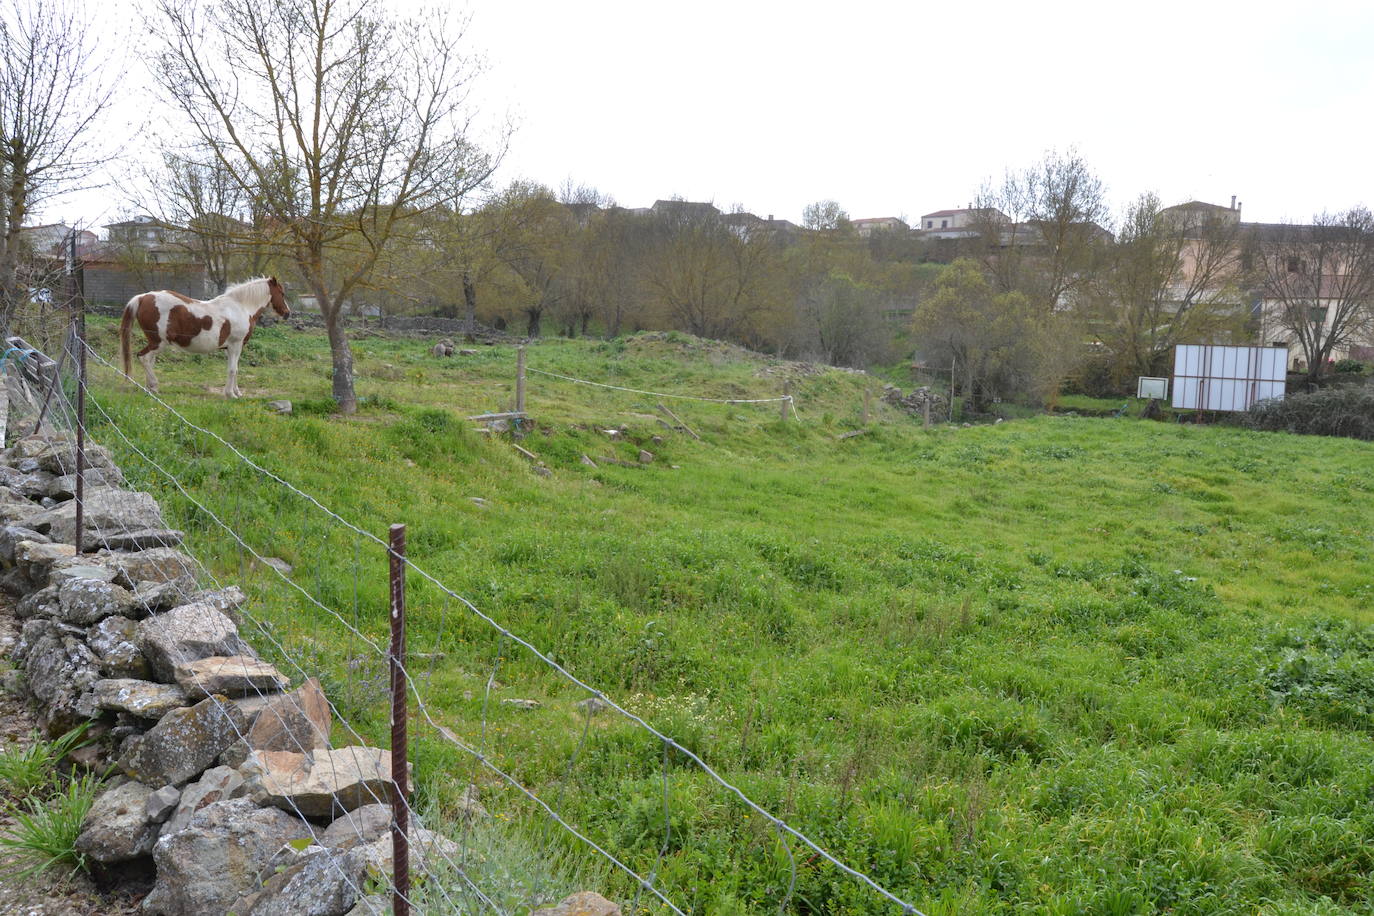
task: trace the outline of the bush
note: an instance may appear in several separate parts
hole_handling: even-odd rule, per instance
[[[1282,400],[1264,400],[1253,405],[1244,418],[1245,424],[1254,429],[1272,431],[1285,431],[1302,434],[1348,437],[1364,440],[1374,440],[1374,385],[1334,387],[1311,392],[1292,395]]]
[[[1334,365],[1334,371],[1340,373],[1357,375],[1363,373],[1365,368],[1364,364],[1357,360],[1351,359],[1344,359],[1337,361]]]

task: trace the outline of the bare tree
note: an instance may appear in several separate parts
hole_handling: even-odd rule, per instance
[[[352,355],[342,321],[343,304],[370,276],[377,261],[405,221],[453,203],[464,190],[484,183],[495,163],[473,143],[468,88],[474,69],[460,49],[461,33],[443,13],[428,13],[423,21],[393,18],[379,0],[158,0],[154,27],[163,44],[153,69],[167,95],[184,114],[216,164],[262,207],[282,255],[294,264],[324,318],[333,358],[333,395],[343,413],[356,411]]]
[[[1099,275],[1089,317],[1103,343],[1110,349],[1118,379],[1164,371],[1171,348],[1180,342],[1219,341],[1240,333],[1246,317],[1240,226],[1232,210],[1172,211],[1162,208],[1158,196],[1146,192],[1128,207],[1115,245],[1109,250],[1108,261]]]
[[[1000,289],[1024,291],[1033,304],[1048,312],[1060,307],[1086,283],[1110,237],[1104,228],[1109,216],[1102,182],[1074,150],[1064,153],[1048,152],[1040,163],[1019,171],[1008,171],[1000,184],[986,183],[975,204],[974,225],[980,236],[981,261]]]
[[[1299,345],[1307,366],[1309,381],[1317,381],[1335,352],[1374,332],[1374,214],[1361,206],[1339,214],[1319,214],[1310,225],[1279,224],[1254,228],[1250,251],[1262,279],[1263,320],[1283,330]]]
[[[94,126],[112,91],[103,78],[99,44],[86,19],[66,0],[22,0],[0,13],[0,184],[3,188],[3,229],[0,235],[0,329],[8,329],[24,292],[18,276],[23,222],[44,199],[74,188],[91,175],[96,163]]]
[[[223,291],[234,277],[259,275],[265,271],[269,260],[270,238],[262,209],[256,203],[257,195],[250,194],[238,182],[233,171],[219,164],[212,154],[199,159],[172,151],[163,154],[161,171],[152,177],[153,193],[147,211],[160,211],[161,221],[178,228],[176,235],[178,246],[205,269],[208,282],[215,292]]]
[[[826,199],[807,205],[803,210],[803,218],[802,225],[808,229],[820,231],[838,230],[847,229],[850,223],[849,215],[838,202],[831,199]]]
[[[758,329],[754,325],[759,313],[770,306],[769,283],[779,262],[778,253],[766,227],[726,225],[718,211],[686,204],[654,216],[652,230],[653,240],[642,265],[645,284],[677,328],[701,337],[746,339]]]

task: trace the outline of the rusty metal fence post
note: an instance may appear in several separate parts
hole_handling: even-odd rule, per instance
[[[408,849],[408,810],[409,798],[407,752],[407,705],[404,669],[405,651],[405,524],[394,524],[389,529],[391,649],[389,659],[391,690],[391,756],[392,790],[393,916],[410,916],[409,854]]]
[[[77,363],[76,447],[75,520],[74,546],[76,555],[83,554],[84,496],[85,457],[84,453],[86,417],[85,412],[87,373],[85,311],[83,273],[77,260],[76,235],[73,231],[70,243],[70,275],[76,312],[75,319],[75,339]]]

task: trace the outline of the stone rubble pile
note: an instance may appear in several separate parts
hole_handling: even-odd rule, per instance
[[[917,416],[922,416],[928,401],[932,416],[938,418],[947,413],[949,408],[948,399],[925,385],[914,389],[910,395],[904,395],[900,387],[890,384],[884,384],[881,396],[883,401]]]
[[[112,871],[151,857],[157,879],[142,908],[153,916],[305,914],[332,916],[389,911],[389,904],[359,899],[360,888],[385,881],[391,862],[389,792],[390,754],[364,746],[331,747],[331,706],[313,677],[292,689],[290,679],[258,656],[239,631],[237,611],[246,599],[240,589],[198,590],[194,562],[177,549],[183,534],[167,528],[152,496],[119,488],[125,480],[103,447],[88,445],[83,541],[90,553],[75,554],[74,443],[62,435],[23,438],[0,454],[0,587],[15,597],[23,630],[11,654],[42,727],[55,737],[84,722],[97,740],[93,770],[116,769],[84,821],[77,847],[96,867]],[[412,849],[432,851],[434,861],[458,852],[453,842],[423,829],[411,828]]]

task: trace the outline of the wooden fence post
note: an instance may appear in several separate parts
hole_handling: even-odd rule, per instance
[[[525,409],[525,347],[520,345],[517,349],[516,358],[516,398],[515,411],[524,413]]]

